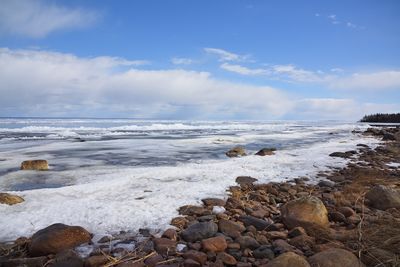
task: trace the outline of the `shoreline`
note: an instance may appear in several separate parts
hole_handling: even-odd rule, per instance
[[[186,206],[179,208],[182,216],[173,219],[171,224],[177,227],[177,231],[169,228],[160,239],[143,230],[140,236],[131,236],[125,233],[125,240],[106,240],[93,251],[91,257],[83,259],[73,252],[59,254],[54,257],[43,256],[28,259],[50,263],[78,261],[82,264],[72,266],[137,266],[221,266],[226,265],[249,266],[284,266],[271,264],[283,255],[304,264],[318,262],[318,254],[338,248],[350,251],[355,258],[360,257],[365,266],[376,266],[376,263],[386,263],[380,266],[398,266],[400,253],[396,242],[400,242],[400,209],[396,208],[385,211],[371,207],[365,196],[374,184],[399,188],[400,168],[387,166],[388,163],[400,161],[400,140],[388,140],[374,150],[361,145],[358,154],[350,153],[336,155],[352,158],[346,167],[334,171],[330,174],[320,174],[327,179],[316,185],[310,185],[303,179],[279,183],[253,184],[254,180],[242,177],[240,186],[233,186],[228,189],[229,195],[228,200],[214,199],[205,200],[203,206]],[[320,199],[327,210],[327,217],[329,224],[321,228],[319,224],[296,226],[294,222],[289,223],[282,215],[282,206],[295,199],[314,197]],[[26,239],[7,246],[10,254],[4,258],[4,253],[0,254],[0,266],[14,266],[30,253],[32,240]],[[364,134],[369,134],[379,137],[388,138],[388,134],[396,136],[392,133],[367,130]],[[133,252],[126,249],[134,244],[137,250]],[[122,244],[110,250],[112,242]],[[372,233],[378,228],[379,236]],[[345,253],[339,249],[335,253]],[[191,236],[200,236],[192,240]]]

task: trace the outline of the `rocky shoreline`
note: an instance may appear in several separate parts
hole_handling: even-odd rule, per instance
[[[39,231],[30,238],[20,238],[14,242],[0,245],[0,267],[19,266],[118,266],[122,267],[137,266],[266,266],[270,267],[305,266],[400,266],[400,163],[400,128],[370,128],[364,134],[381,138],[384,142],[374,150],[364,145],[359,145],[357,150],[332,153],[331,157],[342,157],[351,159],[345,168],[319,174],[322,180],[316,185],[309,184],[307,177],[300,177],[292,181],[280,183],[257,184],[255,178],[242,176],[236,179],[238,186],[229,187],[227,199],[204,199],[202,206],[184,206],[178,209],[181,216],[172,219],[171,223],[174,227],[158,235],[142,229],[138,235],[123,232],[115,236],[106,236],[94,242],[90,233],[78,226],[70,226],[55,224]],[[264,155],[271,155],[274,150],[267,150]],[[243,151],[233,151],[241,155]]]

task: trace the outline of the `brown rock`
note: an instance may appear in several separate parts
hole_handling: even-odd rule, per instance
[[[23,198],[16,195],[14,195],[6,193],[0,193],[0,204],[14,205],[20,203],[24,202],[24,200]]]
[[[186,267],[198,267],[203,266],[200,263],[194,260],[190,259],[185,259],[183,263],[183,266]]]
[[[84,267],[84,262],[83,260],[75,251],[71,250],[66,250],[55,255],[55,258],[49,266],[54,267]]]
[[[368,201],[369,201],[369,205],[373,207],[378,209],[385,210],[391,208],[400,208],[400,192],[396,190],[386,186],[380,185],[378,185],[369,190],[365,196]]]
[[[346,217],[349,217],[356,214],[354,210],[352,208],[348,207],[339,207],[338,210],[340,212]]]
[[[210,206],[225,206],[226,202],[225,200],[216,198],[204,198],[206,199],[202,199],[202,202],[205,204],[203,205]]]
[[[156,238],[153,240],[155,249],[159,254],[164,255],[174,255],[176,252],[176,241],[166,238]]]
[[[309,227],[317,226],[322,227],[329,227],[328,212],[321,200],[315,197],[304,197],[289,202],[282,206],[281,211],[281,217],[284,224],[290,229],[295,227],[300,226],[306,229]]]
[[[45,266],[48,261],[48,258],[46,257],[35,257],[33,258],[25,258],[9,259],[2,261],[1,257],[0,260],[0,266],[5,267],[41,267]]]
[[[31,241],[29,248],[29,254],[33,256],[43,256],[51,254],[55,254],[62,251],[73,248],[82,244],[87,243],[91,241],[91,237],[90,233],[83,228],[79,226],[70,226],[62,224],[54,224],[50,226],[38,231],[32,236]]]
[[[219,222],[219,230],[226,235],[231,237],[234,238],[238,237],[244,230],[245,232],[245,228],[242,224],[228,220],[221,219]]]
[[[183,254],[183,258],[186,259],[190,259],[195,261],[201,264],[202,265],[204,265],[207,260],[207,254],[204,253],[199,251],[193,250],[189,250]]]
[[[304,228],[302,227],[297,227],[293,228],[293,229],[289,231],[288,236],[288,237],[293,238],[297,236],[304,235],[306,234],[306,232]]]
[[[224,252],[219,252],[217,256],[217,260],[219,260],[221,261],[226,265],[232,266],[237,264],[237,260],[232,256]]]
[[[174,226],[180,229],[186,228],[187,224],[188,224],[188,220],[184,217],[176,217],[172,219],[170,224],[173,226]]]
[[[158,263],[164,261],[164,259],[161,255],[157,254],[154,255],[148,258],[144,261],[145,266],[152,267],[156,266]]]
[[[216,236],[218,237],[214,237],[202,240],[202,246],[205,251],[212,252],[220,252],[224,251],[227,247],[227,243],[225,238],[222,236]]]
[[[267,232],[267,237],[270,239],[286,239],[288,235],[286,232],[278,231],[271,231]]]
[[[287,252],[283,254],[282,254],[268,263],[265,267],[310,267],[309,263],[301,256],[298,255],[292,252]]]
[[[175,229],[170,228],[166,230],[162,235],[162,237],[167,238],[171,240],[176,241],[177,239],[177,233]]]
[[[315,242],[315,238],[311,237],[307,235],[300,235],[289,240],[289,244],[295,247],[304,251],[307,250],[309,250],[314,246]]]
[[[252,249],[256,249],[256,248],[260,247],[260,245],[257,240],[249,236],[241,236],[235,240],[237,241],[235,242],[239,243],[242,250],[248,248]]]
[[[346,250],[337,248],[333,248],[318,253],[314,255],[308,259],[309,262],[312,267],[359,267],[363,266],[363,265],[356,256],[352,253]]]
[[[43,171],[44,170],[48,170],[49,168],[48,162],[45,160],[26,160],[28,161],[23,161],[21,164],[21,170],[39,170]]]
[[[94,255],[96,256],[91,256],[85,260],[85,262],[84,266],[87,267],[98,267],[102,266],[108,262],[110,260],[104,255]]]
[[[243,147],[239,146],[233,148],[232,149],[227,152],[226,151],[226,156],[230,157],[234,157],[245,156],[247,155],[245,149]]]
[[[203,215],[207,215],[211,213],[206,209],[202,207],[198,206],[188,205],[186,205],[179,208],[179,214],[184,215],[192,216],[195,215],[199,216]]]
[[[274,151],[276,151],[276,149],[274,148],[264,148],[260,150],[254,155],[262,156],[273,155],[274,155]]]
[[[337,222],[346,222],[346,218],[342,213],[335,211],[329,213],[329,217],[332,221]]]
[[[251,185],[255,182],[258,181],[257,179],[249,176],[240,176],[236,178],[236,184],[237,182],[240,186]]]

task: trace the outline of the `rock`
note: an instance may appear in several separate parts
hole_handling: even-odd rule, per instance
[[[220,252],[224,251],[227,247],[227,243],[224,237],[222,236],[216,236],[218,237],[214,237],[202,240],[201,244],[202,244],[203,249],[208,252]]]
[[[237,264],[237,260],[232,256],[224,252],[219,252],[217,256],[217,260],[218,260],[222,261],[225,265],[232,266]]]
[[[182,232],[181,236],[185,241],[190,242],[200,241],[200,240],[214,236],[217,232],[218,230],[218,226],[213,222],[199,222],[201,223],[196,223],[191,225],[186,229]]]
[[[276,148],[264,148],[262,149],[255,154],[256,155],[261,156],[274,155],[274,151],[276,151]]]
[[[207,259],[207,254],[204,253],[199,251],[194,250],[190,250],[183,254],[183,258],[186,259],[190,259],[195,261],[203,265],[206,263]]]
[[[309,262],[312,267],[359,267],[363,266],[363,265],[354,254],[346,250],[337,248],[333,248],[320,252],[314,255],[308,259]]]
[[[0,204],[14,205],[20,203],[24,202],[24,199],[22,197],[15,195],[14,195],[7,193],[0,193]]]
[[[345,152],[334,152],[330,154],[328,155],[332,157],[348,158],[357,153],[356,151],[347,151]]]
[[[222,214],[227,211],[226,210],[223,206],[213,206],[212,210],[212,214],[219,215],[217,214]]]
[[[26,160],[28,161],[23,161],[21,164],[21,170],[39,170],[43,171],[44,170],[48,170],[49,168],[48,162],[45,160]]]
[[[289,238],[293,238],[301,235],[306,235],[306,232],[304,228],[302,227],[296,227],[294,228],[288,232],[288,236]]]
[[[91,241],[91,237],[90,233],[83,228],[79,226],[70,226],[58,223],[59,224],[54,224],[36,232],[31,238],[31,242],[29,246],[29,254],[32,256],[43,256],[51,254],[55,254],[62,251],[73,248],[77,246]]]
[[[238,243],[239,243],[242,250],[248,248],[252,249],[252,250],[257,248],[260,247],[260,244],[253,238],[249,236],[241,236],[236,239],[237,244]]]
[[[105,255],[94,255],[96,256],[91,256],[85,260],[85,262],[84,266],[87,267],[97,267],[104,266],[109,260],[107,256]]]
[[[303,254],[293,246],[286,242],[286,241],[282,239],[278,239],[274,241],[273,240],[272,246],[273,244],[274,251],[275,253],[280,254],[287,252],[297,252],[301,254]]]
[[[318,226],[319,227],[329,227],[328,212],[321,200],[315,197],[304,197],[302,198],[296,199],[289,202],[282,206],[281,211],[281,217],[284,224],[290,229],[295,227],[300,226],[306,229],[306,231],[308,227]]]
[[[237,182],[240,186],[251,185],[255,182],[258,181],[257,179],[249,176],[240,176],[236,178],[236,184]]]
[[[287,252],[282,254],[268,263],[265,267],[310,267],[309,263],[301,256],[298,255],[292,252]]]
[[[167,238],[171,240],[176,241],[177,239],[177,233],[175,229],[170,228],[163,232],[162,237]]]
[[[234,157],[245,156],[247,155],[245,150],[244,148],[240,146],[237,146],[233,148],[227,152],[226,151],[226,156],[230,157]]]
[[[154,255],[148,258],[144,261],[145,266],[152,267],[157,266],[159,262],[163,262],[164,260],[164,259],[161,255],[157,254]]]
[[[309,250],[314,246],[315,242],[315,238],[307,235],[300,235],[289,240],[289,244],[299,249],[304,251]]]
[[[186,227],[188,223],[188,220],[184,217],[176,217],[172,219],[170,224],[173,226],[178,227],[176,228],[182,229]]]
[[[334,182],[326,180],[321,180],[318,184],[318,186],[323,187],[332,187],[336,184]]]
[[[272,224],[262,219],[261,219],[251,216],[244,215],[246,216],[240,216],[239,219],[242,223],[243,222],[246,227],[249,226],[253,226],[259,231],[265,230]]]
[[[198,267],[202,266],[201,264],[194,260],[190,259],[185,259],[183,263],[183,267]]]
[[[202,199],[202,202],[205,204],[203,205],[210,206],[225,206],[226,202],[225,200],[216,198],[205,198],[207,199]]]
[[[53,262],[47,266],[51,267],[82,267],[84,266],[84,262],[83,260],[75,251],[71,250],[66,250],[55,255],[55,259],[52,261]]]
[[[392,141],[396,140],[396,138],[394,134],[389,133],[385,132],[382,139],[384,141]]]
[[[257,259],[268,259],[272,260],[275,256],[275,255],[273,251],[269,245],[263,245],[253,251],[253,256]]]
[[[23,258],[9,259],[2,261],[0,256],[0,266],[5,267],[41,267],[46,266],[47,261],[48,263],[48,258],[46,257]]]
[[[219,228],[220,232],[224,233],[224,234],[233,238],[240,236],[240,232],[241,233],[247,229],[242,225],[242,224],[228,220],[222,219],[219,222]]]
[[[176,241],[166,238],[156,238],[153,240],[155,249],[157,252],[158,253],[162,255],[174,255],[176,252]]]
[[[365,197],[369,201],[369,205],[377,209],[384,210],[391,208],[400,208],[400,195],[399,191],[396,190],[382,185],[377,185],[368,191]]]
[[[202,207],[198,206],[188,205],[187,205],[180,207],[179,210],[178,209],[180,215],[186,215],[191,216],[195,215],[199,216],[204,215],[209,215],[209,214],[208,210]]]
[[[354,210],[352,208],[348,207],[339,207],[338,210],[341,213],[346,217],[349,217],[356,214]]]
[[[342,213],[335,211],[331,212],[329,212],[329,217],[332,221],[337,222],[346,222],[346,218]]]

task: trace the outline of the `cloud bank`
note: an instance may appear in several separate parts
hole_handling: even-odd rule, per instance
[[[76,8],[71,8],[53,3],[49,3],[42,0],[2,0],[0,6],[0,35],[17,35],[34,38],[41,38],[56,31],[61,30],[77,28],[82,28],[90,26],[98,20],[99,14],[95,11]]]

